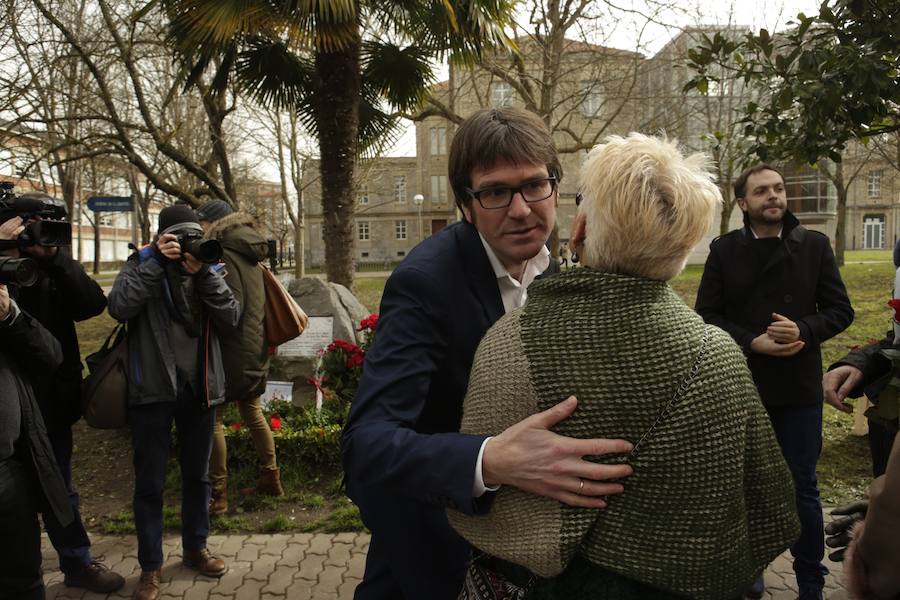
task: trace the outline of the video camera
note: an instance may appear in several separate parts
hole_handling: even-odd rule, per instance
[[[178,224],[161,233],[170,233],[176,236],[176,240],[181,248],[182,252],[187,252],[203,263],[212,264],[216,264],[222,259],[223,251],[221,244],[217,241],[204,239],[202,229],[198,224],[188,222]]]
[[[14,184],[7,182],[0,182],[0,224],[17,216],[26,221],[25,227],[16,240],[0,240],[0,249],[17,248],[37,245],[47,247],[71,245],[72,238],[71,225],[66,219],[67,215],[65,206],[55,202],[48,197],[44,198],[33,195],[18,196],[13,192]]]
[[[38,265],[33,259],[27,258],[13,258],[4,256],[0,256],[0,284],[15,284],[22,287],[27,287],[32,285],[37,281],[38,275]]]

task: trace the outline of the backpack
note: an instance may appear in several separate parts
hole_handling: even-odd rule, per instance
[[[115,429],[125,427],[127,422],[128,374],[128,354],[127,331],[125,323],[119,323],[110,334],[100,349],[86,358],[89,374],[82,384],[81,393],[83,417],[89,426],[101,429]]]

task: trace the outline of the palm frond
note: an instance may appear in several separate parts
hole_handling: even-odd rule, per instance
[[[304,99],[313,89],[313,66],[311,61],[291,51],[284,42],[260,37],[247,39],[244,49],[237,53],[234,63],[234,79],[239,88],[253,96],[257,101],[266,106],[294,110],[303,103]]]
[[[427,87],[436,79],[427,53],[415,46],[402,47],[391,43],[375,41],[366,41],[361,50],[361,59],[362,79],[379,95],[384,97],[391,105],[404,112],[412,111],[422,103]]]

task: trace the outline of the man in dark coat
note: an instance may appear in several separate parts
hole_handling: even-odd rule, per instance
[[[96,593],[110,593],[124,586],[124,578],[108,570],[102,563],[93,560],[90,550],[90,541],[79,514],[79,497],[72,483],[72,459],[73,449],[72,426],[81,416],[81,398],[82,366],[75,323],[99,315],[106,308],[106,299],[100,286],[88,276],[81,265],[72,258],[69,247],[46,247],[35,245],[11,251],[34,259],[38,265],[38,281],[32,286],[18,289],[17,302],[21,308],[36,318],[60,343],[64,360],[53,377],[39,377],[32,383],[59,469],[67,486],[74,517],[69,527],[61,527],[52,512],[44,514],[44,524],[51,542],[57,551],[66,586],[85,588]],[[58,202],[45,194],[34,192],[20,197],[47,203]],[[5,230],[17,225],[20,229],[25,224],[17,217],[1,226]]]
[[[269,361],[268,347],[264,326],[265,293],[262,270],[259,263],[268,256],[269,244],[254,228],[255,223],[249,215],[233,211],[225,201],[215,199],[204,203],[196,212],[207,238],[219,241],[222,245],[225,279],[239,305],[241,313],[237,328],[232,332],[222,332],[220,339],[226,377],[226,402],[237,402],[242,422],[249,431],[257,453],[259,470],[257,486],[240,490],[245,493],[258,493],[275,496],[283,495],[272,433],[261,409],[260,395],[265,391]],[[222,420],[224,405],[217,408],[209,475],[212,486],[212,499],[209,514],[223,514],[228,510],[227,493],[227,449]]]
[[[713,241],[697,295],[696,310],[707,322],[725,329],[746,352],[749,366],[795,482],[798,513],[802,528],[801,537],[791,550],[801,599],[821,598],[826,570],[821,562],[824,555],[823,523],[815,470],[822,443],[822,374],[820,344],[850,326],[854,314],[826,235],[805,229],[787,208],[785,185],[780,171],[763,163],[747,170],[734,182],[735,196],[744,214],[745,226]],[[748,595],[761,598],[763,590],[761,578]]]
[[[560,166],[549,130],[539,118],[519,108],[485,109],[467,118],[455,135],[449,155],[451,186],[465,220],[448,226],[413,249],[388,280],[383,294],[376,339],[367,353],[359,387],[342,438],[342,453],[348,491],[372,533],[364,579],[355,592],[356,600],[455,599],[462,586],[470,558],[470,546],[447,524],[446,507],[472,514],[489,510],[497,485],[511,485],[573,505],[600,509],[606,505],[601,496],[622,491],[622,485],[605,481],[630,474],[630,467],[600,465],[583,460],[582,456],[628,451],[630,444],[621,440],[576,440],[557,435],[549,429],[575,411],[576,399],[562,399],[554,408],[530,417],[495,437],[458,434],[463,401],[476,348],[489,327],[505,313],[525,303],[528,285],[552,264],[546,243],[555,221]]]
[[[31,316],[19,309],[4,285],[0,285],[0,600],[41,600],[45,597],[41,571],[41,543],[38,511],[49,514],[63,527],[74,519],[66,487],[53,456],[42,417],[29,383],[53,374],[64,359],[59,342]]]

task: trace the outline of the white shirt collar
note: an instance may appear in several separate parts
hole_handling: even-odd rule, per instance
[[[756,232],[755,231],[752,227],[752,226],[748,225],[748,227],[753,235],[754,239],[760,239]],[[783,227],[783,225],[776,236],[780,239],[782,237]]]
[[[546,270],[550,263],[550,253],[546,246],[542,245],[538,254],[528,260],[526,264],[520,281],[513,278],[484,238],[479,234],[488,258],[495,275],[505,313],[524,305],[527,300],[527,289],[534,279]]]
[[[540,250],[537,255],[528,260],[524,271],[522,275],[522,284],[526,281],[526,274],[536,273],[535,275],[529,278],[528,283],[548,268],[550,263],[550,253],[546,245],[542,245]],[[485,250],[490,263],[497,279],[509,278],[518,283],[511,275],[479,231],[479,237]]]

